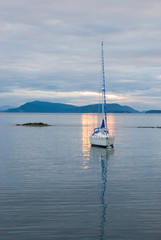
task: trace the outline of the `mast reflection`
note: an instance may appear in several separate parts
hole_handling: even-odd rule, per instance
[[[114,153],[114,149],[109,149],[98,147],[91,147],[91,152],[94,157],[94,158],[98,160],[101,166],[101,198],[100,196],[101,202],[101,213],[100,230],[100,240],[104,240],[105,238],[105,227],[106,223],[107,207],[106,197],[105,192],[106,194],[107,178],[107,174],[108,160],[109,156],[113,154]]]

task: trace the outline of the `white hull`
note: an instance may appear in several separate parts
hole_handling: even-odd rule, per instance
[[[90,137],[90,141],[91,145],[106,147],[112,147],[113,149],[114,141],[114,137],[109,135],[107,137],[103,136],[104,137],[98,136],[92,136]]]

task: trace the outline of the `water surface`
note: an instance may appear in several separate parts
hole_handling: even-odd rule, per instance
[[[98,239],[161,239],[161,129],[136,128],[139,126],[161,126],[161,114],[110,114],[108,118],[109,131],[115,135],[115,149],[108,150],[90,146],[89,137],[93,129],[101,119],[95,114],[6,114],[0,113],[0,214],[0,235],[2,240],[16,240],[81,239],[93,240]],[[18,123],[35,122],[41,122],[55,125],[50,127],[34,127],[14,126]]]

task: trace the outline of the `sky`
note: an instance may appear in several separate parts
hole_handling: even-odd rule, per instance
[[[101,83],[101,41],[104,40],[105,71],[108,103],[117,103],[123,105],[127,105],[139,110],[161,109],[161,0],[155,0],[74,0],[0,0],[0,105],[6,105],[19,106],[27,102],[38,100],[43,101],[58,102],[79,105],[93,104],[98,103],[100,99]]]

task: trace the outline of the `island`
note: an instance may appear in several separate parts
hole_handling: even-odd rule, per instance
[[[32,101],[34,102],[29,102],[22,105],[17,108],[8,109],[8,110],[2,112],[11,113],[101,113],[102,109],[102,104],[95,104],[83,106],[77,106],[68,104],[56,103],[47,102],[37,101]],[[121,106],[121,105],[114,103],[112,103],[107,105],[107,112],[110,113],[138,113],[140,112],[128,106]]]
[[[16,126],[25,126],[38,127],[42,127],[53,126],[45,123],[39,122],[30,123],[32,122],[28,123],[20,124],[16,124]]]
[[[161,126],[139,126],[136,128],[157,128],[161,129]]]

